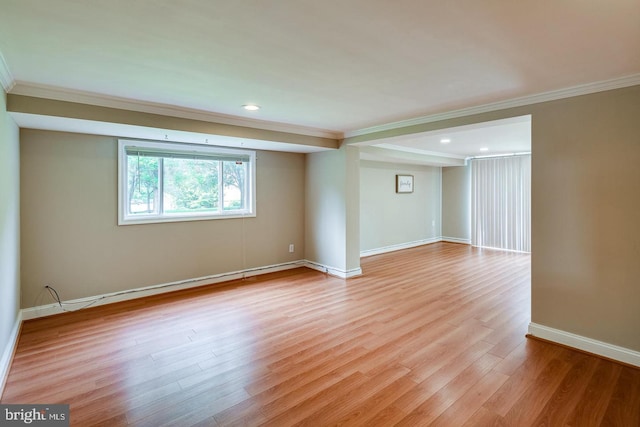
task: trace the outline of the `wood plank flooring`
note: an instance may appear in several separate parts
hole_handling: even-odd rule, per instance
[[[530,259],[529,255],[477,249],[462,245],[440,243],[362,259],[363,276],[345,281],[303,268],[217,285],[156,296],[25,322],[1,403],[70,403],[72,425],[201,426],[264,425],[433,426],[640,426],[640,370],[525,337],[530,308]]]

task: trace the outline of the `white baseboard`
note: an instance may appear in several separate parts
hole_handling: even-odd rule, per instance
[[[366,257],[386,253],[415,247],[438,242],[443,240],[441,237],[434,237],[436,238],[425,239],[414,241],[377,248],[361,251],[360,254],[361,257]]]
[[[17,345],[20,330],[22,322],[22,312],[19,311],[13,328],[10,335],[9,340],[2,354],[2,358],[0,360],[0,397],[2,396],[4,391],[14,353]]]
[[[363,271],[359,267],[354,269],[346,270],[333,267],[321,264],[311,261],[305,259],[304,266],[309,268],[341,278],[345,279],[361,275]]]
[[[191,279],[155,285],[71,300],[62,302],[71,306],[70,310],[90,304],[92,307],[154,295],[234,280],[301,267],[305,267],[320,271],[342,278],[348,278],[363,274],[360,268],[348,270],[340,269],[306,260],[300,260],[291,262],[255,268]],[[60,305],[55,303],[34,307],[21,309],[21,319],[26,320],[43,317],[64,312]]]
[[[474,248],[485,249],[496,251],[510,252],[515,253],[527,254],[531,254],[531,252],[529,251],[524,251],[508,249],[501,248],[497,247],[481,246],[473,245]]]
[[[452,237],[448,237],[444,236],[440,239],[443,241],[446,242],[455,243],[471,245],[471,240],[469,239],[464,239]]]
[[[291,262],[214,275],[161,284],[117,292],[110,293],[72,300],[62,302],[71,305],[71,310],[75,307],[81,307],[91,303],[91,307],[107,304],[128,300],[206,285],[219,283],[234,280],[301,267],[306,267],[308,262],[301,260]],[[54,303],[30,308],[21,309],[22,320],[27,320],[57,314],[64,312],[58,303]]]
[[[553,342],[564,345],[607,358],[635,366],[640,367],[640,352],[635,351],[578,335],[534,323],[530,323],[528,329],[528,333],[533,336]]]
[[[154,295],[234,280],[296,268],[305,267],[324,272],[342,278],[348,278],[363,274],[360,268],[346,270],[340,269],[305,260],[291,262],[255,268],[162,284],[94,296],[67,301],[63,301],[64,304],[71,304],[81,307],[85,305],[97,306]],[[20,309],[9,340],[0,360],[0,398],[2,395],[17,343],[22,322],[26,320],[43,317],[64,312],[58,303]]]

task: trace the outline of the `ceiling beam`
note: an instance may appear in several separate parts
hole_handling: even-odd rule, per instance
[[[452,166],[465,166],[465,160],[463,159],[432,155],[420,154],[371,146],[364,146],[359,147],[361,160],[411,164],[431,166],[441,167]]]
[[[170,131],[189,132],[197,134],[237,138],[288,144],[299,146],[308,146],[311,151],[315,151],[319,149],[339,149],[340,140],[336,139],[242,126],[151,113],[58,100],[34,97],[9,93],[7,97],[7,112],[72,119],[150,128]]]

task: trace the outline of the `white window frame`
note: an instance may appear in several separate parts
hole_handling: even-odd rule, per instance
[[[118,144],[118,225],[125,225],[170,222],[224,219],[250,217],[256,217],[256,151],[204,145],[119,139]],[[164,214],[132,215],[128,213],[127,191],[128,187],[127,150],[136,148],[156,151],[160,153],[170,153],[189,154],[205,156],[249,156],[249,176],[245,178],[248,182],[247,201],[247,208],[242,210],[227,211],[223,210],[213,214],[209,212],[203,213],[175,214]],[[162,190],[162,177],[160,177],[159,189],[160,195]]]

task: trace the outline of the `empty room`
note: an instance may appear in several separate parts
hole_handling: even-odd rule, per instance
[[[269,426],[417,426],[640,425],[640,91],[640,4],[636,1],[536,3],[474,2],[145,1],[0,0],[0,425]]]

